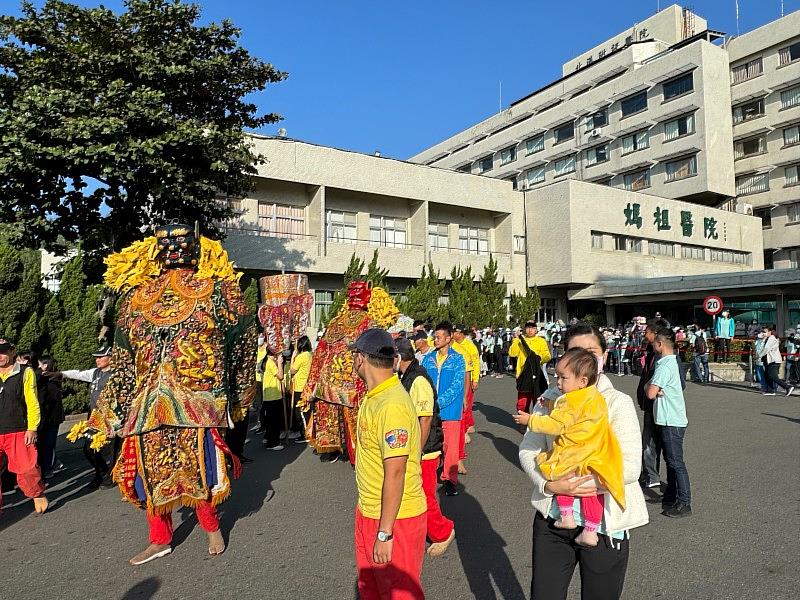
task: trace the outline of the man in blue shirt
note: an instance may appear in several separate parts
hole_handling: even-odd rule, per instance
[[[657,361],[653,375],[646,389],[646,396],[654,402],[654,420],[661,437],[662,449],[667,467],[667,486],[662,499],[663,514],[670,517],[683,517],[691,515],[691,495],[689,478],[683,455],[683,442],[688,422],[677,358],[674,352],[673,332],[667,328],[660,328],[657,332],[653,344],[654,350],[660,357]]]

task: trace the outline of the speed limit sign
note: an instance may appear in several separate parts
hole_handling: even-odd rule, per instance
[[[704,299],[703,304],[703,310],[709,315],[714,316],[720,313],[723,309],[723,303],[721,298],[717,296],[709,296]]]

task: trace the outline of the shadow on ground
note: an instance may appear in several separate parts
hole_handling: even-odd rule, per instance
[[[478,411],[483,414],[488,422],[510,428],[518,432],[518,427],[513,419],[511,410],[516,410],[515,405],[512,405],[510,410],[506,411],[495,406],[476,401],[473,405],[473,409]]]

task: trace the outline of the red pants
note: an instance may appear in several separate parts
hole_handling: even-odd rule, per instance
[[[474,422],[472,414],[472,408],[474,396],[474,391],[470,388],[467,393],[462,413],[461,426],[461,434],[459,446],[459,459],[462,460],[468,458],[465,450],[465,438],[467,430]]]
[[[592,496],[580,497],[581,512],[584,520],[584,528],[588,531],[597,531],[599,525],[603,517],[604,499],[602,494]],[[561,515],[571,515],[573,512],[573,504],[574,498],[570,496],[556,495],[556,501]]]
[[[172,542],[173,529],[171,513],[153,515],[148,512],[147,517],[150,533],[150,544],[166,545]],[[216,508],[208,502],[202,502],[195,509],[199,524],[205,531],[210,533],[219,530],[219,522]]]
[[[473,416],[473,412],[474,390],[470,387],[467,396],[462,418],[466,424],[465,429],[469,429],[469,428],[474,426],[475,424]]]
[[[442,420],[442,427],[444,436],[443,445],[443,459],[444,465],[441,477],[442,481],[449,481],[455,485],[458,483],[458,463],[460,456],[460,451],[464,441],[463,432],[461,426],[462,420]]]
[[[396,520],[393,529],[393,544],[391,561],[386,564],[378,565],[373,562],[373,550],[380,520],[364,517],[356,507],[355,522],[355,552],[358,571],[357,586],[360,600],[425,600],[420,580],[425,548],[426,524],[426,513],[410,518]]]
[[[453,530],[454,526],[453,522],[445,517],[442,513],[439,505],[436,493],[437,481],[436,475],[440,460],[439,457],[421,461],[422,471],[422,485],[426,496],[427,506],[427,537],[432,542],[442,542],[448,539]]]
[[[26,497],[33,498],[41,496],[45,489],[38,463],[36,444],[26,446],[24,441],[25,431],[13,432],[15,433],[0,434],[0,457],[6,455],[8,462],[8,470],[16,474],[18,487]],[[2,504],[2,496],[0,496],[0,507]]]
[[[532,392],[518,392],[517,409],[529,413],[534,405],[537,399]]]

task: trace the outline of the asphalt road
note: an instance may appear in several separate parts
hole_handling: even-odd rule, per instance
[[[18,494],[4,497],[5,509],[0,518],[0,597],[12,599],[87,598],[120,599],[225,598],[271,600],[314,598],[350,600],[356,597],[352,534],[355,495],[353,474],[349,464],[321,464],[308,448],[299,445],[280,453],[266,452],[256,440],[246,446],[255,463],[247,465],[222,513],[222,528],[229,547],[224,556],[209,558],[205,537],[191,511],[177,511],[173,554],[135,569],[125,561],[148,544],[144,514],[121,501],[117,489],[86,491],[89,474],[79,450],[63,445],[59,455],[71,468],[50,483],[51,510],[43,516],[34,515],[31,504]],[[633,531],[625,599],[797,598],[800,567],[797,536],[800,531],[800,397],[765,397],[741,387],[698,386],[690,382],[687,394],[690,422],[685,449],[693,490],[693,517],[674,521],[659,514],[659,505],[649,505],[651,524]],[[463,493],[457,497],[442,497],[443,511],[456,522],[457,541],[442,558],[425,560],[423,582],[428,598],[522,599],[528,596],[531,567],[531,528],[530,483],[518,466],[517,445],[521,437],[509,416],[515,397],[512,379],[483,379],[475,401],[476,433],[470,446]],[[636,377],[613,378],[615,386],[631,394]],[[579,598],[579,578],[576,572],[570,598]]]

